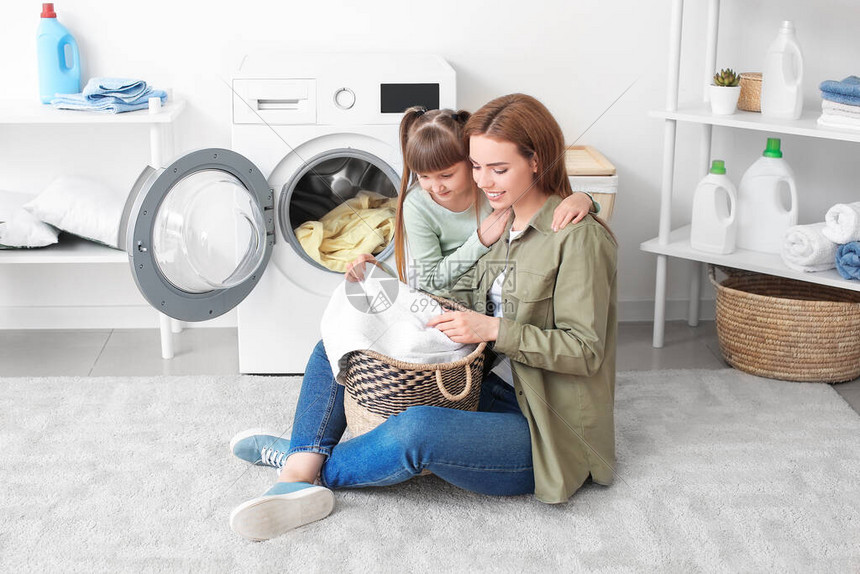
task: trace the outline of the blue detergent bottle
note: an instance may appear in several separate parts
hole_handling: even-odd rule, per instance
[[[42,7],[41,20],[38,28],[37,39],[37,47],[39,71],[39,92],[42,103],[49,103],[57,93],[80,93],[81,71],[78,46],[74,38],[64,26],[58,22],[52,3],[44,3]]]

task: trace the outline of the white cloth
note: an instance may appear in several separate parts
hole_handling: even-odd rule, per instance
[[[829,270],[835,267],[837,244],[826,238],[822,233],[826,223],[821,222],[813,224],[793,226],[786,230],[781,250],[781,255],[784,262],[789,268],[799,271],[808,272],[815,272]]]
[[[502,291],[504,282],[507,275],[507,269],[497,277],[492,285],[488,294],[493,309],[494,317],[501,318],[504,311],[502,297]],[[507,356],[497,353],[498,360],[491,370],[510,386],[514,386],[514,382],[512,368],[510,360]],[[509,236],[506,240],[509,243],[518,238],[524,230],[515,231],[510,229]]]
[[[817,119],[817,124],[824,127],[830,127],[842,129],[855,129],[860,130],[860,116],[836,115],[829,112],[823,112],[821,116]]]
[[[404,362],[437,364],[465,359],[478,345],[455,343],[436,328],[426,326],[429,319],[444,312],[437,302],[422,292],[413,289],[368,263],[364,281],[355,283],[345,281],[336,288],[323,315],[321,326],[323,342],[336,379],[343,385],[343,370],[346,366],[346,356],[353,351],[369,349]]]
[[[829,115],[849,117],[860,118],[860,106],[841,103],[822,99],[822,110],[825,114]]]
[[[843,244],[860,240],[860,201],[847,204],[836,204],[829,209],[825,216],[825,227],[822,232],[825,237],[837,244]]]

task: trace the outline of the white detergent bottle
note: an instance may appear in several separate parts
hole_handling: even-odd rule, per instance
[[[737,191],[726,174],[725,164],[723,160],[713,160],[709,173],[699,182],[694,195],[693,202],[690,237],[691,247],[697,250],[727,255],[735,250],[736,234]]]
[[[743,175],[738,190],[737,247],[750,250],[772,253],[779,253],[786,230],[797,224],[798,208],[795,177],[790,167],[782,157],[780,138],[768,138],[763,156],[753,163]]]
[[[761,96],[761,112],[763,116],[784,119],[797,119],[801,117],[803,102],[803,57],[796,36],[794,25],[791,21],[784,21],[775,40],[771,43],[766,54],[762,73]]]

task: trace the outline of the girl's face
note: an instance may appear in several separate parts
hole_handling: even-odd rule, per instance
[[[504,209],[511,206],[525,194],[534,195],[537,191],[534,185],[534,176],[537,171],[537,162],[533,159],[527,159],[521,155],[517,147],[513,142],[494,139],[483,135],[470,137],[470,156],[474,181],[485,193],[493,209]]]
[[[474,199],[472,183],[469,173],[469,165],[464,161],[441,171],[417,174],[418,182],[421,187],[428,192],[436,203],[453,211],[461,211],[469,207]]]

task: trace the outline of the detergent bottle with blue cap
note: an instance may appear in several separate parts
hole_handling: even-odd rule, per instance
[[[727,255],[735,250],[736,232],[737,191],[727,175],[724,160],[713,160],[709,173],[698,185],[694,194],[690,237],[691,247],[696,250]]]
[[[42,8],[41,19],[37,34],[37,48],[39,72],[39,92],[42,103],[49,103],[57,93],[80,93],[81,69],[78,45],[68,29],[58,22],[53,3],[43,3]]]

